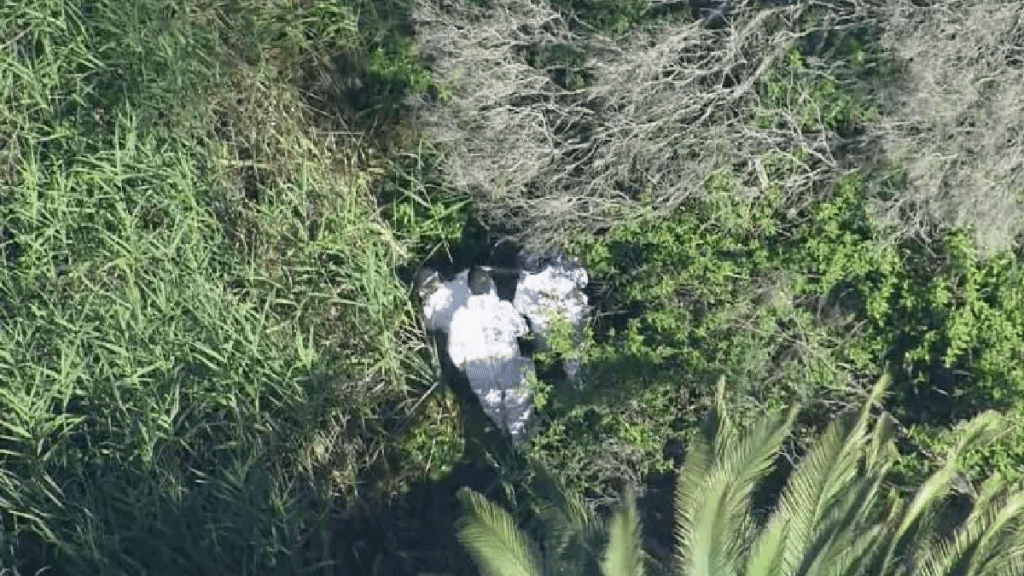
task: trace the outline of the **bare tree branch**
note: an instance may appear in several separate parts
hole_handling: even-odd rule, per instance
[[[450,91],[451,99],[440,106],[421,100],[412,103],[423,131],[448,151],[442,166],[452,185],[472,192],[487,223],[514,222],[525,244],[545,248],[572,231],[593,231],[646,211],[669,212],[700,191],[707,176],[717,170],[739,166],[748,172],[750,184],[741,194],[761,194],[754,160],[769,150],[810,152],[818,166],[788,185],[807,191],[812,180],[836,168],[825,129],[807,135],[795,117],[783,128],[753,129],[748,120],[759,105],[754,85],[797,39],[814,31],[797,26],[809,4],[758,8],[751,2],[734,2],[726,29],[712,30],[699,22],[665,25],[638,31],[623,40],[577,36],[557,11],[530,0],[495,0],[489,11],[460,3],[420,0],[413,16],[424,52],[433,60],[436,75]],[[551,67],[533,67],[523,54],[529,49],[547,49],[583,45],[588,56],[579,66],[591,79],[584,88],[572,89],[553,81]],[[858,3],[844,9],[832,26],[849,25]]]
[[[906,221],[908,213],[915,221],[912,226],[902,225],[906,231],[923,229],[927,217],[946,226],[973,226],[978,246],[986,253],[1009,248],[1024,229],[1024,34],[1024,3],[995,0],[943,0],[922,8],[905,0],[888,4],[880,16],[886,28],[881,41],[902,66],[902,81],[891,86],[885,119],[874,127],[887,155],[906,167],[908,193],[887,205],[889,216]]]

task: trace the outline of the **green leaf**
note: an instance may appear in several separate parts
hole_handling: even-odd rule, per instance
[[[458,493],[458,499],[470,510],[458,523],[458,539],[467,549],[485,576],[542,576],[540,557],[535,545],[517,526],[513,518],[504,510],[488,501],[482,495],[464,487]]]
[[[641,528],[633,494],[630,490],[625,497],[625,507],[614,516],[611,522],[609,532],[609,541],[602,565],[602,576],[644,576],[644,559],[641,547],[642,543],[642,535]]]
[[[733,573],[741,563],[741,557],[749,543],[753,528],[749,512],[750,497],[758,483],[769,470],[791,428],[797,411],[791,410],[787,415],[766,417],[742,434],[735,432],[725,407],[725,382],[720,380],[717,393],[717,404],[705,424],[705,439],[696,441],[687,457],[677,490],[676,509],[676,560],[684,573],[696,576],[711,576]]]

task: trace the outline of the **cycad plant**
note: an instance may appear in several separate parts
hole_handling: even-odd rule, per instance
[[[951,451],[944,465],[924,482],[910,499],[904,501],[883,483],[895,458],[893,421],[885,414],[871,422],[871,410],[886,391],[887,379],[881,379],[861,409],[832,422],[790,474],[768,519],[759,522],[753,513],[752,496],[769,471],[790,431],[797,411],[767,417],[744,431],[737,429],[724,406],[725,383],[719,382],[716,406],[690,446],[678,480],[675,502],[675,551],[673,565],[664,570],[675,576],[1010,576],[1024,573],[1024,492],[1006,486],[996,477],[983,486],[966,519],[955,528],[941,525],[941,511],[956,473],[957,454],[995,430],[997,414],[985,412],[964,427],[960,443]],[[469,489],[459,494],[468,509],[457,534],[485,576],[538,576],[584,574],[611,576],[642,576],[656,568],[643,553],[640,522],[632,495],[626,495],[624,506],[606,524],[598,520],[578,501],[563,495],[559,504],[546,512],[550,530],[543,550],[520,529],[508,513]]]

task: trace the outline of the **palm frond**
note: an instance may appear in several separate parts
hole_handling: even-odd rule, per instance
[[[642,551],[642,533],[634,496],[630,489],[625,498],[625,505],[623,509],[617,512],[610,522],[609,539],[601,569],[603,576],[644,576],[644,555]]]
[[[801,543],[802,548],[796,549],[795,564],[791,567],[787,567],[780,573],[795,576],[817,576],[825,574],[832,574],[839,559],[845,559],[852,566],[861,566],[863,558],[848,556],[857,543],[858,536],[874,531],[880,522],[857,522],[858,518],[864,516],[864,508],[871,506],[880,482],[877,478],[868,477],[854,479],[849,483],[847,491],[831,499],[824,508],[807,540]],[[788,541],[784,555],[792,555],[795,548]],[[860,542],[859,546],[867,546],[867,542]],[[871,549],[864,549],[866,553]],[[850,570],[855,574],[857,570]]]
[[[677,573],[687,573],[692,557],[692,544],[695,539],[695,515],[702,498],[707,498],[704,489],[714,461],[713,451],[721,415],[717,405],[716,410],[712,410],[703,421],[699,432],[689,443],[682,468],[678,474],[674,500],[674,534],[676,543],[675,558]],[[723,381],[719,380],[719,387],[723,387]]]
[[[578,497],[570,492],[561,481],[542,466],[535,463],[530,465],[534,473],[532,494],[540,502],[538,516],[544,527],[546,559],[554,572],[554,566],[571,569],[571,574],[591,574],[597,571],[598,551],[605,534],[604,521]]]
[[[864,574],[861,568],[864,564],[864,560],[870,557],[885,535],[885,528],[883,524],[877,523],[870,527],[859,531],[848,530],[846,534],[853,535],[853,540],[841,546],[832,546],[831,553],[824,560],[818,573],[824,576],[848,576]]]
[[[859,484],[855,479],[870,476],[876,480],[873,485],[877,488],[878,468],[888,450],[887,445],[891,440],[892,428],[882,423],[877,424],[867,445],[868,453],[865,459],[865,445],[871,406],[884,395],[889,380],[883,377],[875,386],[860,413],[843,415],[832,422],[792,473],[781,494],[778,506],[772,520],[785,523],[788,527],[783,564],[785,574],[796,574],[807,571],[815,558],[824,553],[827,542],[822,540],[822,536],[831,530],[828,524],[835,521],[836,515],[844,518],[851,515],[850,522],[863,522],[870,511],[867,505],[871,500],[843,503],[843,495],[849,493]],[[863,485],[860,490],[867,490],[865,497],[872,495],[869,485]]]
[[[889,546],[880,560],[878,570],[882,573],[887,573],[896,560],[896,552],[904,549],[910,539],[930,538],[931,524],[930,520],[934,518],[932,512],[940,499],[944,497],[948,492],[955,470],[953,462],[948,462],[942,468],[934,473],[919,487],[911,501],[901,511],[897,527],[889,537]]]
[[[1014,543],[998,537],[1015,522],[1019,522],[1024,512],[1024,494],[1017,492],[999,506],[991,506],[970,515],[965,525],[957,531],[951,541],[938,543],[935,547],[936,552],[927,556],[921,564],[921,573],[925,576],[1001,576],[1002,573],[993,568],[1002,569],[1003,561],[1009,553],[1020,550],[1020,542]]]
[[[1019,550],[1013,554],[1009,554],[1004,559],[1000,568],[1002,571],[1003,576],[1024,576],[1024,551]]]
[[[687,446],[684,464],[677,478],[675,501],[675,528],[677,541],[689,542],[691,538],[694,511],[704,485],[711,472],[711,467],[715,462],[714,452],[716,444],[722,446],[721,434],[728,434],[728,426],[729,420],[724,401],[724,379],[720,379],[718,383],[717,403],[714,409],[705,416],[696,435]]]
[[[694,535],[697,509],[702,499],[709,497],[704,492],[713,459],[711,453],[711,443],[704,437],[698,436],[693,439],[688,447],[683,466],[678,476],[675,493],[674,530],[676,545],[676,560],[680,573],[690,564],[692,543],[695,539]]]
[[[925,544],[931,539],[934,528],[932,524],[936,510],[949,491],[956,469],[959,453],[995,432],[999,419],[997,414],[990,412],[979,416],[967,424],[956,447],[951,450],[944,465],[927,479],[916,492],[909,504],[900,512],[895,530],[888,536],[889,545],[876,562],[876,570],[880,573],[887,573],[894,564],[897,552],[908,548],[912,540],[916,542],[915,550],[925,550],[925,556],[913,559],[914,565],[923,562],[929,566],[937,566],[936,561],[931,555],[947,549],[935,543],[938,548],[930,552]]]
[[[1005,523],[1002,527],[992,531],[992,536],[982,545],[983,551],[982,559],[979,563],[977,574],[984,576],[994,575],[1005,576],[1014,572],[1020,563],[1020,559],[1024,551],[1024,530],[1022,530],[1022,517],[1021,510],[1017,509],[1010,520]]]
[[[880,415],[873,430],[869,447],[866,457],[865,465],[869,469],[875,469],[891,462],[897,453],[894,441],[895,433],[894,418],[887,412]]]
[[[731,416],[727,408],[726,395],[726,382],[724,376],[719,378],[717,383],[714,409],[708,415],[703,427],[703,433],[711,442],[714,457],[719,460],[723,459],[725,453],[734,443],[739,432],[736,429]]]
[[[776,576],[782,573],[786,539],[788,538],[788,523],[785,518],[778,518],[769,522],[753,544],[743,572],[744,576]]]
[[[460,521],[457,527],[457,537],[466,548],[485,576],[542,576],[541,559],[536,546],[517,526],[514,520],[507,512],[490,502],[481,495],[465,487],[458,492],[458,498],[469,511]]]
[[[717,403],[708,420],[707,436],[696,441],[687,455],[676,494],[676,561],[681,571],[692,576],[713,576],[732,573],[737,570],[755,531],[749,506],[750,497],[758,483],[766,475],[790,430],[796,414],[794,410],[785,415],[764,418],[742,434],[737,434],[732,427],[724,400],[724,381],[719,381]]]
[[[849,438],[852,427],[851,417],[847,416],[832,423],[792,473],[782,492],[776,512],[789,527],[784,558],[785,573],[796,573],[798,567],[806,562],[808,550],[812,548],[814,539],[822,533],[822,524],[833,501],[841,489],[846,489],[857,474],[857,455]]]

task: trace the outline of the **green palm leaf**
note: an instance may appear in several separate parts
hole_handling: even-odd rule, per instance
[[[992,505],[971,514],[963,527],[957,531],[951,542],[940,542],[933,547],[932,552],[923,559],[919,573],[923,576],[1003,576],[1006,572],[1008,558],[1021,553],[1019,532],[1012,530],[1015,524],[1019,527],[1024,511],[1024,494],[1017,492],[1002,502],[995,500]],[[1017,538],[1005,538],[1014,534]]]
[[[625,497],[625,507],[616,514],[610,522],[609,539],[601,569],[603,576],[644,576],[644,555],[642,551],[642,537],[640,523],[633,494],[630,490]]]
[[[753,545],[743,573],[746,576],[777,576],[782,573],[785,548],[789,528],[788,523],[783,517],[769,523]]]
[[[896,518],[896,528],[887,537],[889,544],[884,550],[874,569],[877,573],[886,574],[895,569],[898,551],[906,550],[913,545],[924,556],[912,559],[911,565],[919,565],[938,566],[935,554],[945,555],[945,544],[938,543],[934,544],[935,548],[929,549],[928,542],[936,528],[933,524],[938,506],[948,493],[955,474],[958,456],[963,450],[996,431],[1000,418],[994,413],[990,412],[981,415],[968,423],[957,445],[948,455],[945,465],[929,477],[916,492],[909,504],[905,506]],[[983,509],[977,506],[987,506],[987,494],[975,507],[976,512]],[[928,571],[934,568],[923,568]]]
[[[825,544],[820,535],[834,528],[828,524],[835,522],[829,516],[844,495],[853,491],[856,478],[874,474],[877,486],[879,470],[862,469],[861,459],[864,449],[870,407],[883,396],[889,381],[883,377],[876,385],[860,413],[844,415],[832,422],[791,475],[782,492],[776,513],[780,521],[789,525],[789,536],[785,543],[783,574],[799,574],[808,570],[809,554],[815,555],[823,553]],[[877,468],[880,456],[891,435],[891,428],[876,426],[869,446]],[[869,511],[865,509],[872,491],[868,490],[851,520],[862,522]],[[855,510],[847,509],[840,517],[846,517]],[[847,507],[859,504],[847,501]]]
[[[796,412],[767,417],[740,433],[734,426],[726,409],[724,381],[718,383],[716,404],[689,448],[677,485],[675,502],[676,574],[684,576],[1024,576],[1024,491],[1008,489],[998,478],[985,483],[966,521],[948,539],[939,538],[939,513],[955,474],[959,454],[996,430],[999,421],[995,414],[983,414],[968,424],[944,466],[926,480],[907,503],[892,497],[894,493],[882,488],[895,456],[893,420],[885,414],[869,427],[870,412],[885,393],[888,379],[879,380],[860,411],[833,421],[790,475],[775,509],[764,525],[757,524],[750,513],[753,490],[764,478],[790,431]],[[544,558],[509,515],[470,490],[458,493],[469,512],[459,526],[459,537],[486,576],[588,575],[643,576],[651,561],[643,551],[641,527],[633,493],[627,493],[623,507],[607,524],[540,468],[542,482],[533,494],[543,496],[539,515],[547,526]],[[597,552],[602,539],[607,543],[599,560]]]
[[[514,520],[509,514],[474,491],[464,488],[457,493],[460,500],[470,511],[459,523],[457,536],[459,540],[468,550],[484,576],[542,576],[540,557],[535,544],[518,528]]]
[[[795,419],[795,409],[786,415],[765,418],[742,434],[737,434],[731,423],[724,399],[724,380],[718,383],[717,403],[705,425],[705,437],[696,440],[687,455],[676,494],[676,562],[683,573],[694,576],[717,576],[736,573],[749,544],[754,528],[749,509],[750,497],[758,483],[768,472]]]
[[[535,480],[532,484],[532,495],[539,503],[538,516],[544,528],[545,536],[545,559],[550,573],[571,574],[595,574],[598,569],[597,562],[599,549],[605,533],[604,522],[582,500],[571,495],[562,482],[538,464],[532,464]]]

